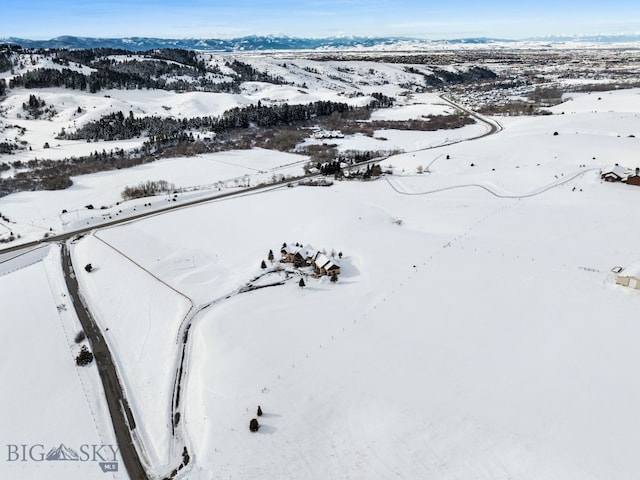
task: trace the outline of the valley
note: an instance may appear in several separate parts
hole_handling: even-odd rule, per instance
[[[0,472],[8,478],[254,478],[414,478],[633,479],[640,466],[636,455],[639,389],[635,380],[638,292],[616,284],[613,268],[638,262],[637,186],[603,180],[601,173],[618,164],[631,176],[639,165],[640,97],[636,48],[562,48],[526,43],[498,47],[387,51],[383,49],[254,52],[108,51],[5,50],[4,93],[0,108],[0,255],[0,301],[5,319],[1,350],[7,359],[28,353],[36,360],[14,372],[5,361],[2,376],[21,395],[4,397],[0,418],[9,428],[4,444],[26,445],[38,438],[49,447],[121,443],[102,383],[101,361],[111,365],[121,393],[132,446],[116,472],[92,462],[0,461]],[[304,264],[296,269],[286,262],[285,244],[314,251],[340,267],[336,279]],[[77,86],[27,85],[24,79],[56,79],[47,68],[79,82]],[[99,335],[78,319],[71,296],[76,287]],[[97,356],[87,367],[73,363],[83,345]],[[47,403],[61,412],[58,423],[47,424]],[[67,249],[74,272],[63,270],[61,259]],[[258,432],[248,431],[259,404]],[[47,394],[26,394],[38,384]],[[19,406],[30,418],[13,415]]]

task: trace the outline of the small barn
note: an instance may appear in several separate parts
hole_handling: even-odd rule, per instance
[[[616,284],[624,286],[629,288],[636,289],[640,290],[640,262],[637,262],[623,269],[617,274],[616,279]]]
[[[627,184],[636,186],[640,186],[640,168],[636,168],[634,174],[627,177],[626,182]]]

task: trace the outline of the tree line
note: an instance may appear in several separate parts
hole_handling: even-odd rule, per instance
[[[210,92],[239,93],[241,83],[247,81],[258,81],[276,84],[288,83],[281,77],[257,70],[252,66],[237,60],[225,63],[232,73],[224,75],[217,64],[209,67],[193,52],[176,49],[164,49],[144,54],[144,58],[133,58],[131,52],[107,48],[74,51],[61,50],[53,52],[52,60],[63,68],[37,68],[12,77],[9,82],[8,88],[38,88],[61,87],[72,89],[87,90],[92,93],[107,89],[154,89],[178,91],[197,90]],[[0,72],[5,62],[8,70],[12,67],[11,58],[4,52],[0,58]],[[88,75],[69,67],[78,67],[87,66],[93,70]],[[52,55],[51,51],[43,54]],[[111,56],[121,57],[116,59]]]
[[[134,138],[147,135],[151,144],[175,139],[182,140],[192,138],[192,131],[210,131],[218,133],[238,128],[245,129],[253,126],[262,128],[298,124],[319,117],[326,117],[336,112],[340,114],[356,109],[345,103],[328,101],[317,101],[306,104],[292,105],[287,104],[267,106],[260,104],[234,108],[217,117],[198,117],[178,119],[168,117],[152,116],[136,117],[131,111],[126,116],[120,111],[104,115],[100,119],[89,122],[73,132],[62,131],[57,138],[71,140],[122,140]]]

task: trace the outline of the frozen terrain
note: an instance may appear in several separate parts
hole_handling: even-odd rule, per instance
[[[68,297],[62,276],[57,247],[45,247],[30,256],[0,263],[0,302],[2,306],[0,376],[5,384],[0,417],[3,426],[1,437],[3,451],[0,472],[1,478],[30,479],[53,479],[84,478],[88,479],[127,478],[126,473],[104,474],[99,465],[99,458],[94,458],[92,445],[109,445],[117,448],[109,414],[95,363],[85,367],[77,367],[74,360],[85,340],[79,344],[74,341],[76,335],[81,329]],[[74,461],[48,461],[43,457],[62,444],[74,450],[81,459]],[[102,456],[111,460],[112,450],[102,449]]]
[[[298,187],[193,207],[97,234],[150,273],[147,280],[139,279],[136,304],[153,300],[152,275],[201,305],[216,301],[193,318],[183,410],[187,442],[194,456],[189,478],[418,478],[493,478],[503,476],[537,479],[635,478],[640,466],[633,447],[639,440],[634,406],[640,397],[631,366],[640,361],[633,339],[640,333],[635,317],[639,295],[613,284],[612,266],[636,262],[639,232],[631,220],[636,214],[636,187],[601,182],[598,169],[615,161],[633,167],[635,139],[627,136],[640,128],[638,91],[626,91],[595,98],[585,95],[555,109],[568,112],[563,115],[504,120],[505,131],[481,140],[393,157],[384,162],[397,173],[372,183],[340,182],[330,189]],[[242,294],[233,292],[261,271],[259,266],[270,248],[277,252],[283,240],[343,251],[343,271],[337,284],[307,276],[303,290],[294,278],[285,284]],[[106,258],[100,273],[110,284],[130,268],[110,259],[94,239],[86,239],[84,258]],[[259,434],[251,434],[247,427],[259,404],[265,413]],[[598,101],[604,113],[579,113]],[[96,292],[89,301],[98,307],[108,301]],[[140,321],[149,322],[158,316],[139,310]],[[414,174],[418,164],[429,167],[429,173]],[[183,314],[175,312],[171,333]],[[132,346],[139,335],[127,336]],[[168,358],[163,350],[155,358]]]
[[[176,479],[385,479],[392,478],[578,480],[635,480],[640,472],[639,387],[634,368],[640,361],[638,346],[640,293],[614,284],[613,267],[637,263],[640,231],[632,221],[640,212],[638,187],[601,181],[601,170],[616,163],[631,170],[639,167],[640,89],[618,91],[569,94],[545,116],[495,117],[502,130],[480,139],[489,127],[479,122],[459,129],[422,132],[387,130],[330,139],[340,151],[363,149],[404,150],[380,162],[385,175],[374,181],[335,181],[331,187],[283,186],[220,199],[95,231],[73,241],[72,252],[82,292],[108,343],[137,422],[135,442],[152,476],[163,478],[179,463],[185,446],[191,459]],[[0,303],[3,309],[2,340],[2,379],[12,387],[2,401],[3,443],[74,447],[81,443],[114,442],[94,364],[80,369],[75,366],[77,321],[67,303],[56,244],[28,255],[0,263]],[[25,192],[0,198],[0,211],[12,220],[0,224],[30,239],[83,226],[207,194],[232,191],[283,175],[300,175],[307,156],[255,149],[162,160],[130,169],[76,177],[72,188],[53,192]],[[101,112],[127,107],[158,114],[193,114],[261,101],[303,101],[299,87],[245,81],[242,95],[211,97],[195,92],[182,94],[123,92],[90,98]],[[338,63],[299,59],[285,69],[281,60],[256,55],[253,64],[291,81],[305,79],[314,99],[337,99],[372,66],[354,61],[352,70],[338,70]],[[282,242],[340,253],[341,274],[335,283],[306,271],[278,272]],[[94,463],[0,463],[6,478],[107,478]],[[404,120],[452,111],[437,95],[418,94],[393,108],[374,112],[374,120]],[[149,179],[173,182],[178,193],[117,204],[123,187]],[[412,75],[397,65],[378,63],[365,90],[392,93]],[[58,124],[46,121],[30,126],[31,143],[42,143]],[[79,105],[90,115],[82,94],[64,99],[68,123]],[[247,428],[259,404],[264,412],[257,434]],[[62,106],[61,91],[44,92]],[[7,114],[16,122],[21,98]],[[246,291],[247,283],[268,287]],[[271,249],[277,261],[266,260]]]

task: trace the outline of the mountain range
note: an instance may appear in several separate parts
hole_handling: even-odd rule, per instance
[[[61,36],[46,40],[35,40],[11,37],[0,39],[0,43],[17,45],[27,48],[60,48],[69,49],[114,48],[132,51],[143,51],[161,48],[176,48],[190,50],[225,51],[310,50],[335,49],[384,48],[395,46],[409,46],[413,48],[421,46],[455,44],[489,44],[497,42],[517,42],[513,40],[481,37],[443,40],[428,40],[405,37],[351,37],[306,38],[268,35],[269,36],[250,36],[228,39],[209,39],[195,38],[173,39],[146,37],[101,38],[69,36]],[[607,43],[620,42],[640,42],[640,34],[628,35],[561,36],[551,37],[539,37],[527,39],[525,41],[539,41],[562,42],[570,41]]]

